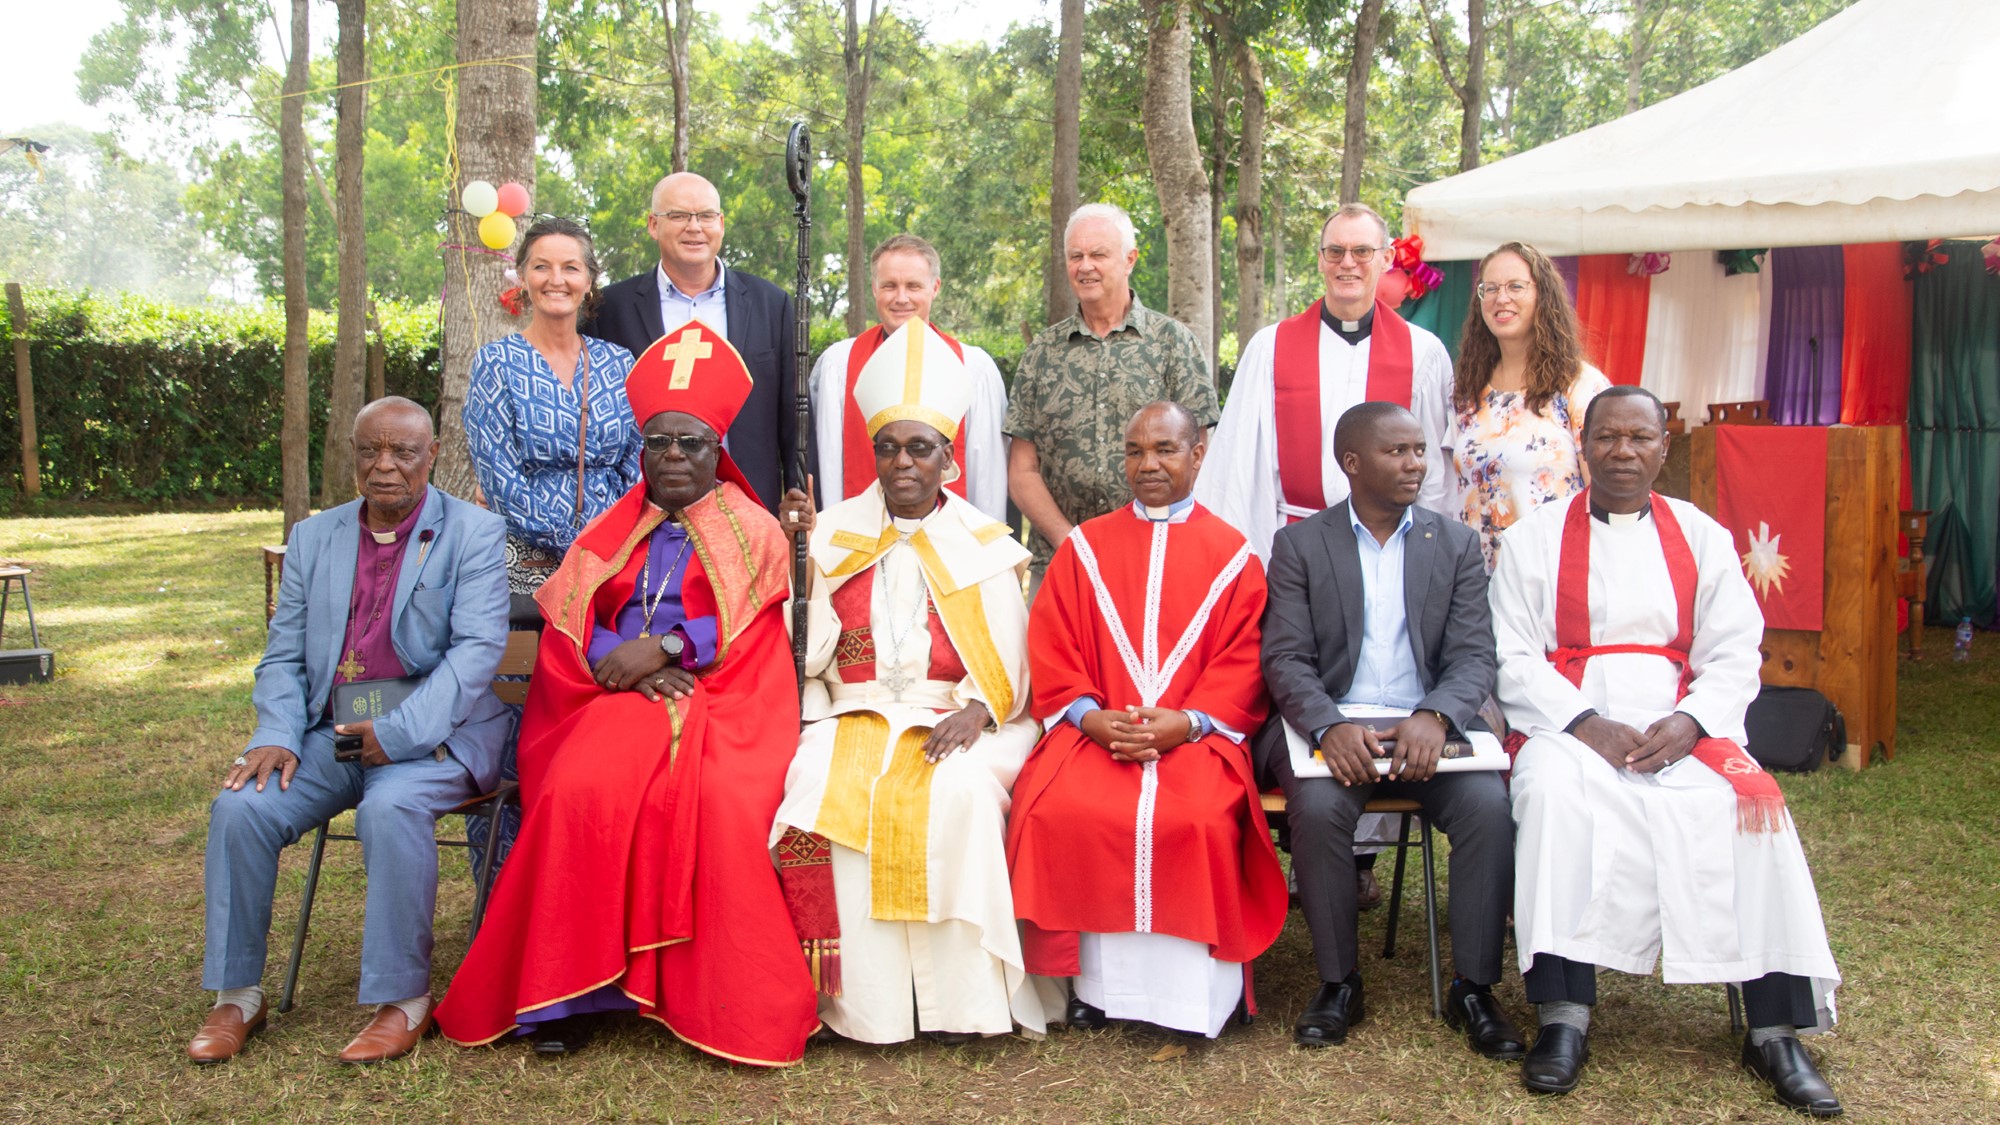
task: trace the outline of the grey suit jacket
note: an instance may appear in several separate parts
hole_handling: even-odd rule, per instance
[[[378,741],[390,759],[405,760],[431,754],[443,743],[485,791],[496,781],[513,717],[490,690],[508,631],[508,598],[503,558],[504,520],[431,486],[404,558],[392,604],[392,642],[402,664],[426,683],[374,726]],[[265,655],[256,668],[253,701],[259,722],[248,746],[276,745],[302,756],[307,732],[324,722],[346,628],[360,536],[360,499],[303,520],[293,528]]]
[[[1364,583],[1347,500],[1277,532],[1267,576],[1268,600],[1263,619],[1261,662],[1273,703],[1273,719],[1259,735],[1255,746],[1260,771],[1266,770],[1270,753],[1285,754],[1280,717],[1305,734],[1344,720],[1337,702],[1351,688],[1362,642]],[[1404,591],[1411,649],[1426,693],[1418,707],[1440,711],[1462,733],[1496,683],[1497,663],[1484,566],[1476,532],[1425,508],[1412,507],[1412,525],[1404,543]]]

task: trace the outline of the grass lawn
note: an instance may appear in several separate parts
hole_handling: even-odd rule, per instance
[[[719,1065],[636,1020],[572,1059],[543,1063],[518,1045],[464,1051],[431,1039],[409,1058],[371,1069],[342,1068],[332,1057],[366,1017],[354,1004],[361,898],[358,848],[332,846],[297,1006],[228,1066],[197,1070],[180,1053],[211,1000],[200,990],[202,854],[209,794],[251,730],[250,673],[263,648],[261,546],[279,535],[275,512],[0,520],[0,555],[30,563],[44,643],[57,651],[57,681],[0,691],[0,1121],[228,1121],[1271,1120],[1333,1122],[1794,1121],[1737,1067],[1721,989],[1606,975],[1584,1086],[1567,1098],[1537,1099],[1520,1088],[1515,1066],[1480,1060],[1427,1011],[1420,896],[1406,903],[1401,955],[1387,962],[1365,952],[1369,1015],[1344,1047],[1310,1053],[1290,1046],[1289,1025],[1316,986],[1299,917],[1258,967],[1262,1018],[1207,1045],[1135,1028],[994,1040],[964,1048],[815,1046],[801,1066],[773,1073]],[[1930,631],[1925,661],[1903,666],[1899,757],[1858,776],[1840,768],[1781,780],[1805,838],[1843,974],[1838,1033],[1809,1042],[1855,1121],[1984,1122],[2000,1119],[2000,776],[2000,637],[1979,636],[1972,664],[1951,663],[1947,631]],[[471,886],[462,857],[445,856],[435,961],[440,992],[464,952]],[[304,848],[292,848],[282,869],[267,985],[275,997],[305,864]],[[1519,1022],[1533,1023],[1512,970],[1497,992]],[[1379,948],[1385,910],[1363,916],[1363,946]],[[17,599],[5,644],[27,645]]]

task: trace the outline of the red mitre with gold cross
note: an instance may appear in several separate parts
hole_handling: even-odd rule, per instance
[[[650,419],[663,412],[678,412],[692,416],[712,428],[719,437],[726,434],[752,389],[753,379],[741,357],[721,331],[697,318],[667,332],[638,357],[626,381],[626,394],[637,425],[643,428]],[[754,499],[757,495],[725,449],[719,452],[717,477],[741,486]]]

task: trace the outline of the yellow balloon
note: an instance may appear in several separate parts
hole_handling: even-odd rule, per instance
[[[516,225],[513,218],[499,211],[493,211],[479,221],[479,234],[482,242],[489,248],[496,250],[503,250],[512,245],[516,235]]]

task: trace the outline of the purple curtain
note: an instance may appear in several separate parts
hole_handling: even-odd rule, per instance
[[[1772,408],[1774,421],[1782,425],[1830,425],[1840,420],[1844,277],[1843,252],[1840,246],[1774,248],[1765,267],[1771,271],[1772,306],[1765,395]]]
[[[1564,280],[1572,306],[1576,301],[1578,286],[1578,257],[1573,256],[1554,256],[1552,261]]]

